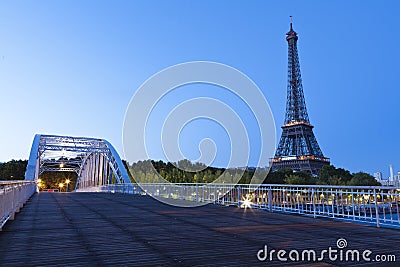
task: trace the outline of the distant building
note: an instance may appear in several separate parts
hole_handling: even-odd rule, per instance
[[[382,177],[382,173],[380,172],[375,172],[374,175],[375,179],[384,186],[392,186],[400,188],[400,171],[397,172],[397,175],[394,175],[393,168],[391,164],[389,167],[389,171],[390,173],[388,178],[387,179],[383,179]]]
[[[393,168],[391,164],[390,163],[389,170],[390,172],[389,181],[394,181],[394,179]]]
[[[393,180],[395,182],[398,184],[400,184],[400,170],[399,172],[398,170],[397,175],[394,175]]]
[[[382,179],[382,173],[380,172],[375,172],[374,175],[375,178],[379,183]]]

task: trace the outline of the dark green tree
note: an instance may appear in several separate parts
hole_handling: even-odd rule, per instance
[[[318,175],[318,178],[317,182],[318,184],[329,185],[346,185],[353,177],[349,171],[342,168],[337,168],[332,165],[325,165],[327,166],[323,166]]]
[[[359,172],[354,174],[352,179],[348,182],[348,185],[353,186],[379,186],[382,185],[378,182],[377,182],[375,178],[369,174],[363,172]]]
[[[308,173],[304,171],[300,171],[286,176],[284,180],[284,181],[286,184],[305,185],[312,185],[316,184],[316,179],[313,177]]]
[[[24,180],[25,178],[25,173],[28,161],[26,160],[12,160],[10,161],[5,163],[1,163],[0,166],[0,180]]]
[[[285,181],[286,176],[289,176],[293,174],[293,170],[288,168],[283,168],[273,172],[269,172],[265,180],[264,181],[265,184],[283,184],[285,183],[284,179]]]

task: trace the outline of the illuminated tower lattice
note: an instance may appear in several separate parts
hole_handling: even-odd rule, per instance
[[[317,174],[322,167],[329,164],[329,158],[324,157],[315,137],[313,131],[313,127],[310,123],[306,107],[302,84],[299,60],[298,56],[297,43],[298,38],[297,34],[293,29],[291,21],[290,26],[290,30],[286,35],[286,39],[288,43],[288,73],[287,96],[285,121],[282,127],[282,133],[280,141],[274,157],[272,160],[272,171],[282,168],[289,168],[298,171],[306,171],[313,174]]]

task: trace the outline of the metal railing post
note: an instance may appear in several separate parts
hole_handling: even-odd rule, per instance
[[[239,185],[237,188],[237,205],[240,209],[241,198],[241,194],[240,196],[241,189]]]
[[[15,192],[14,185],[12,185],[11,194],[12,194],[11,199],[11,209],[10,211],[9,220],[14,220],[15,212]]]
[[[331,201],[332,213],[332,217],[335,218],[334,210],[334,206],[335,196],[333,193],[332,187],[330,191],[331,193]]]
[[[271,185],[268,189],[268,200],[269,212],[273,212],[272,197],[272,188]]]
[[[379,229],[380,225],[379,209],[379,206],[377,200],[376,189],[374,187],[374,194],[375,210],[376,221],[376,225]]]
[[[313,214],[314,218],[316,218],[316,211],[315,196],[315,190],[313,187],[312,190],[311,198],[312,198]]]
[[[214,185],[214,204],[217,204],[217,196],[216,191],[217,193],[216,184],[214,184]]]
[[[198,198],[199,190],[197,182],[196,184],[196,188],[195,186],[196,192],[196,203],[199,203],[199,196]]]
[[[180,198],[178,198],[182,200],[185,199],[184,196],[184,189],[183,185],[180,185]]]

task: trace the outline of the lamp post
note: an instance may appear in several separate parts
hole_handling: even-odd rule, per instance
[[[66,179],[65,184],[66,182],[66,192],[70,191],[68,189],[68,188],[70,181],[71,183],[70,179]]]

